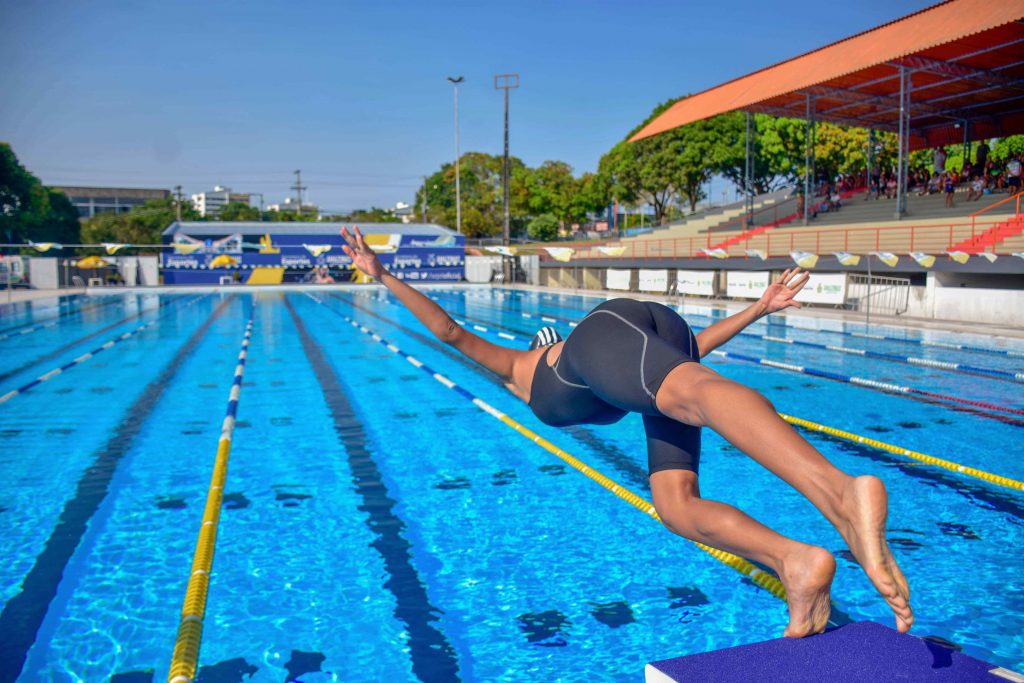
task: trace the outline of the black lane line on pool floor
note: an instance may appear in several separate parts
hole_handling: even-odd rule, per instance
[[[866,457],[886,466],[895,466],[903,473],[919,479],[929,485],[944,485],[965,498],[971,503],[980,507],[1009,515],[1016,524],[1024,520],[1024,507],[1014,495],[1007,494],[984,485],[974,483],[940,468],[924,467],[917,463],[892,456],[884,451],[855,444],[842,439],[831,437],[826,433],[794,427],[809,437],[813,435],[839,445],[845,451]],[[467,320],[476,320],[497,329],[504,329],[522,335],[526,333],[490,320],[475,318],[461,314],[456,315]]]
[[[161,303],[157,307],[140,311],[127,317],[103,327],[73,341],[69,342],[54,350],[46,353],[27,362],[16,368],[0,373],[0,382],[5,380],[30,368],[57,357],[69,350],[115,328],[137,319],[149,313],[158,313],[158,317],[163,314],[160,310],[172,303],[177,303],[181,299],[168,299]]]
[[[582,444],[591,449],[599,460],[610,465],[631,484],[649,492],[650,486],[646,469],[637,463],[613,445],[607,442],[590,429],[582,426],[572,426],[560,428]],[[441,343],[373,311],[350,299],[332,293],[331,297],[372,317],[394,327],[432,349],[443,354],[453,361],[489,380],[498,387],[504,389],[504,382],[494,373]],[[645,451],[647,446],[638,446]]]
[[[104,447],[99,450],[96,459],[79,480],[74,497],[65,503],[57,524],[32,568],[22,582],[22,590],[5,604],[0,617],[0,683],[13,683],[18,677],[60,583],[66,567],[87,529],[89,522],[109,492],[109,486],[120,461],[129,450],[181,365],[232,301],[226,298],[214,310],[206,321],[196,329],[156,379],[152,380],[131,406]]]
[[[6,334],[30,326],[39,325],[92,310],[113,304],[122,299],[116,296],[110,296],[111,301],[98,302],[91,305],[87,305],[71,310],[63,311],[54,316],[38,320],[34,320],[19,324],[0,330],[0,334]]]
[[[403,535],[407,525],[393,512],[397,503],[389,494],[369,446],[366,431],[358,419],[337,374],[285,294],[284,304],[292,318],[306,356],[313,369],[333,419],[335,430],[344,447],[353,476],[354,488],[363,501],[359,509],[367,514],[367,525],[376,538],[372,545],[381,554],[388,576],[384,584],[396,601],[395,617],[406,625],[410,637],[408,642],[413,672],[422,681],[460,681],[458,664],[454,649],[440,630],[434,626],[441,611],[431,604],[424,584],[412,562],[411,544]]]

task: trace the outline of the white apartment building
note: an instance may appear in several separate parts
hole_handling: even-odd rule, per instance
[[[210,217],[217,216],[223,207],[232,202],[240,202],[250,206],[250,194],[233,193],[230,188],[217,185],[210,191],[191,195],[191,200],[194,207],[202,217]]]
[[[296,211],[299,204],[293,197],[286,197],[281,203],[268,205],[267,211],[292,212]],[[303,202],[301,205],[301,213],[312,215],[319,215],[319,209],[318,205]]]

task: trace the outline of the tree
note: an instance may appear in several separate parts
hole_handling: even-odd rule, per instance
[[[215,220],[232,222],[239,221],[259,221],[261,217],[260,210],[243,202],[231,202],[222,207]]]
[[[560,221],[553,214],[547,213],[538,216],[529,222],[527,233],[531,239],[539,241],[551,241],[557,238],[560,226]]]
[[[362,209],[358,209],[352,212],[344,219],[352,222],[375,223],[398,223],[402,220],[391,210],[376,207],[372,207],[368,210]]]
[[[126,213],[99,213],[85,221],[81,231],[83,243],[114,242],[136,244],[160,244],[162,232],[176,220],[176,203],[173,197],[150,200]],[[182,220],[199,220],[199,215],[190,204],[184,202],[181,208]]]
[[[79,223],[77,210],[63,193],[46,187],[20,164],[12,148],[7,143],[0,143],[0,238],[9,243],[53,241],[63,243],[76,243],[79,239]]]
[[[658,105],[647,118],[601,159],[598,172],[605,176],[610,184],[612,195],[618,200],[629,203],[641,200],[654,206],[656,222],[661,222],[678,199],[685,199],[693,208],[702,196],[700,187],[707,179],[711,166],[707,157],[715,145],[713,127],[706,124],[685,126],[634,142],[628,141],[637,131],[676,102],[668,101]]]

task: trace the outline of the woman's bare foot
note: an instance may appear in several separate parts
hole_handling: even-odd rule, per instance
[[[838,526],[851,551],[866,572],[873,585],[890,606],[896,617],[897,630],[906,633],[911,627],[915,619],[909,603],[909,585],[886,543],[887,493],[881,480],[873,476],[860,476],[852,479],[842,497],[841,508],[847,524]]]
[[[781,564],[779,576],[786,590],[790,619],[782,636],[799,638],[824,631],[827,625],[831,610],[830,597],[830,588],[837,565],[832,555],[824,548],[797,543],[797,549],[786,557]]]

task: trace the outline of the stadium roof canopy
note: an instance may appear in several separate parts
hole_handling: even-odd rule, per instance
[[[630,139],[636,140],[727,112],[742,111],[805,119],[809,100],[813,103],[813,118],[840,124],[898,132],[902,71],[909,76],[910,149],[964,141],[968,123],[971,140],[1024,132],[1024,3],[1019,0],[950,0],[805,54],[723,84],[677,102]]]
[[[257,235],[269,234],[280,235],[326,235],[337,236],[343,226],[352,227],[353,223],[317,222],[219,222],[215,221],[203,222],[182,221],[173,223],[161,233],[169,237],[181,231],[191,236],[220,236],[228,234]],[[394,233],[421,236],[437,236],[456,235],[454,231],[436,224],[412,223],[408,224],[396,223],[358,223],[360,230],[366,234],[375,234]]]

